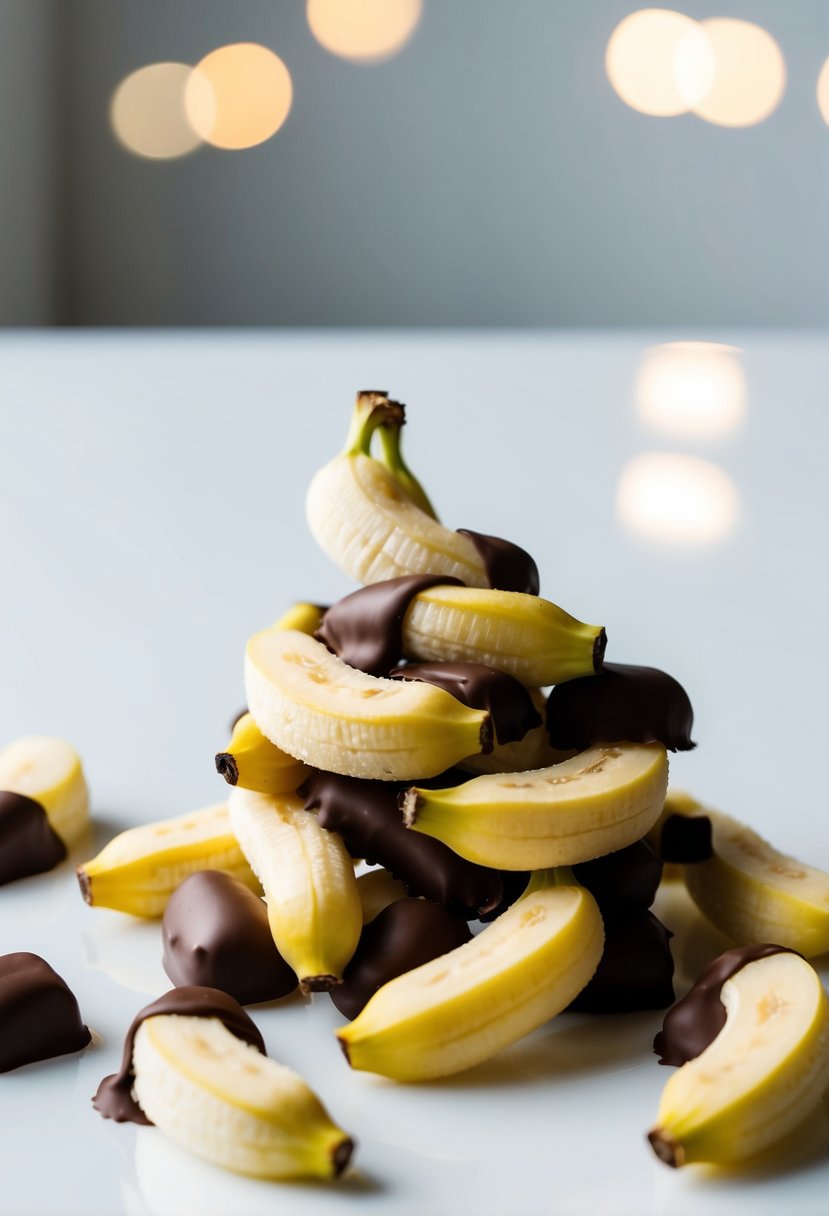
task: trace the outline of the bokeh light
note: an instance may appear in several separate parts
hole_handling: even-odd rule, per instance
[[[307,17],[312,33],[320,44],[331,53],[356,62],[376,62],[395,55],[410,38],[420,19],[423,0],[307,0]]]
[[[201,137],[189,122],[185,107],[185,90],[192,70],[190,65],[177,62],[159,62],[142,67],[127,76],[114,91],[110,109],[111,124],[118,139],[130,152],[143,157],[155,159],[169,159],[186,155],[201,144]]]
[[[667,117],[685,113],[709,91],[713,80],[714,60],[711,44],[699,24],[684,14],[671,10],[654,8],[641,10],[626,16],[614,30],[608,43],[605,58],[606,71],[611,84],[622,100],[632,108],[647,115]],[[681,85],[677,69],[680,58],[683,66]]]
[[[825,122],[829,125],[829,58],[824,63],[818,78],[817,91],[817,99],[820,112]]]
[[[193,129],[207,142],[221,149],[244,149],[260,144],[275,134],[285,122],[292,104],[293,89],[290,73],[281,59],[266,47],[252,43],[239,43],[220,47],[203,58],[192,72],[185,91],[186,112]]]
[[[631,530],[652,540],[689,546],[710,544],[724,539],[734,530],[740,513],[739,494],[734,483],[725,470],[713,463],[686,454],[653,452],[641,454],[630,461],[623,471],[617,488],[616,509],[619,519]]]
[[[701,30],[710,42],[714,57],[714,75],[710,88],[692,105],[693,113],[707,121],[720,126],[739,127],[754,125],[763,121],[777,108],[785,91],[786,79],[785,61],[777,42],[765,29],[746,21],[730,18],[711,18],[700,22]],[[684,44],[677,54],[677,77],[681,90],[684,82],[693,82],[695,69],[693,56]]]
[[[743,423],[747,410],[747,385],[739,348],[722,344],[694,341],[663,344],[649,349],[643,357],[636,382],[636,402],[640,418],[656,430],[682,438],[717,438],[732,432]]]

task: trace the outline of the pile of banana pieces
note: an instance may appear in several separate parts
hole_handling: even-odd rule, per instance
[[[123,1076],[134,1108],[185,1147],[231,1169],[262,1177],[333,1177],[347,1168],[354,1144],[300,1077],[264,1055],[255,1037],[199,993],[213,986],[244,1002],[293,991],[329,994],[350,1020],[336,1033],[349,1066],[405,1082],[425,1082],[472,1068],[570,1008],[592,1008],[585,995],[611,990],[611,942],[627,993],[614,1008],[663,1008],[674,1000],[667,932],[660,939],[669,961],[667,996],[630,1005],[631,937],[618,925],[660,925],[648,910],[657,886],[680,885],[728,946],[667,1015],[655,1047],[672,1072],[648,1140],[668,1165],[746,1162],[797,1130],[829,1091],[829,1000],[809,959],[829,949],[829,875],[779,852],[744,825],[668,787],[668,751],[690,747],[691,704],[676,680],[653,669],[604,664],[606,634],[540,597],[537,570],[528,554],[503,540],[443,526],[401,452],[404,408],[381,392],[359,393],[344,451],[316,473],[307,495],[308,525],[321,548],[363,588],[330,608],[301,602],[248,642],[245,657],[246,708],[214,763],[230,787],[226,800],[185,816],[124,831],[77,871],[85,902],[164,922],[165,966],[185,995],[179,1013],[163,1001],[142,1011],[128,1040]],[[85,829],[89,803],[80,762],[67,743],[41,738],[19,740],[0,753],[0,789],[40,804],[52,833],[69,849]],[[190,916],[222,922],[221,899],[239,909],[257,946],[248,971],[270,950],[283,968],[271,990],[221,970]],[[207,871],[224,875],[219,883],[189,887]],[[626,891],[645,885],[639,904]]]

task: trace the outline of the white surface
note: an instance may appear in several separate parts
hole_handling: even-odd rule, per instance
[[[708,443],[668,441],[638,424],[630,394],[642,351],[661,336],[203,334],[4,336],[0,341],[0,410],[4,471],[0,483],[0,740],[31,732],[63,734],[81,749],[94,793],[98,845],[130,824],[184,811],[222,796],[211,762],[242,699],[241,656],[244,639],[296,598],[332,599],[350,587],[313,547],[303,523],[303,494],[309,476],[341,447],[355,388],[381,386],[410,403],[407,453],[448,523],[509,536],[536,554],[544,592],[583,619],[607,623],[610,659],[663,665],[686,684],[696,708],[698,750],[673,761],[676,782],[758,827],[781,847],[829,869],[824,771],[827,663],[822,647],[828,583],[825,551],[828,345],[799,336],[720,335],[746,346],[748,421],[738,437]],[[273,1055],[303,1072],[358,1143],[357,1173],[338,1187],[261,1184],[223,1173],[178,1151],[155,1130],[103,1122],[88,1102],[99,1080],[118,1063],[125,1026],[139,1007],[169,986],[160,966],[159,927],[83,906],[69,866],[0,889],[0,953],[30,949],[46,957],[74,988],[97,1042],[83,1054],[0,1076],[0,1211],[16,1216],[291,1212],[657,1214],[823,1213],[829,1176],[829,1133],[822,1113],[794,1152],[763,1170],[719,1177],[661,1167],[643,1143],[666,1076],[649,1050],[659,1014],[607,1019],[564,1016],[475,1073],[437,1085],[406,1088],[349,1071],[330,1033],[340,1018],[325,999],[252,1010]],[[740,530],[714,549],[676,551],[631,537],[614,518],[614,491],[623,463],[642,450],[683,450],[721,463],[736,480],[744,506]],[[677,951],[706,949],[700,921]]]

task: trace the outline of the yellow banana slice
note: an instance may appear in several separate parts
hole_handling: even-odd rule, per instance
[[[235,724],[226,751],[216,754],[215,761],[217,771],[231,785],[259,792],[276,794],[293,792],[309,774],[309,768],[274,745],[262,733],[250,713],[245,713]]]
[[[0,792],[16,793],[36,801],[44,810],[52,829],[69,849],[83,834],[89,825],[89,794],[80,759],[74,748],[63,739],[44,736],[29,736],[15,740],[0,751]]]

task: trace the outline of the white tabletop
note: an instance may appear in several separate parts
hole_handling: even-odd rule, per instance
[[[675,783],[752,824],[782,848],[829,869],[824,761],[828,661],[822,647],[828,584],[826,551],[829,343],[810,335],[705,334],[743,347],[749,415],[736,435],[690,441],[660,435],[636,417],[634,383],[644,350],[677,335],[306,333],[201,333],[7,334],[0,337],[0,417],[4,471],[0,483],[0,741],[28,733],[64,734],[81,750],[93,791],[98,845],[127,825],[179,813],[223,796],[211,762],[242,699],[241,655],[245,638],[296,598],[331,601],[351,586],[314,546],[304,523],[303,496],[310,475],[341,448],[355,389],[381,387],[409,403],[406,451],[447,524],[505,535],[534,552],[544,594],[583,619],[607,624],[609,659],[662,666],[684,682],[695,704],[697,751],[671,758]],[[0,1212],[42,1214],[331,1212],[434,1213],[771,1214],[824,1212],[829,1173],[829,1132],[822,1112],[794,1151],[762,1171],[716,1176],[661,1167],[643,1142],[667,1074],[649,1050],[659,1014],[603,1019],[565,1015],[476,1072],[437,1085],[405,1087],[349,1072],[332,1036],[340,1017],[326,999],[253,1010],[271,1054],[301,1071],[359,1143],[355,1174],[336,1188],[259,1183],[223,1173],[182,1153],[155,1130],[103,1122],[88,1102],[100,1078],[115,1067],[127,1022],[140,1006],[169,986],[160,967],[159,926],[84,907],[67,863],[53,873],[0,889],[0,953],[30,949],[46,957],[75,990],[97,1041],[84,1054],[0,1076]],[[641,451],[687,452],[719,464],[737,486],[742,510],[735,531],[715,545],[680,546],[649,541],[616,518],[615,491],[625,463]]]

